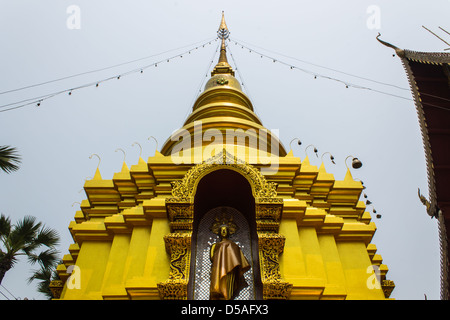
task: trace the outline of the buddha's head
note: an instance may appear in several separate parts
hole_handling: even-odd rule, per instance
[[[229,233],[228,228],[227,226],[222,226],[220,229],[220,234],[221,238],[228,238]]]

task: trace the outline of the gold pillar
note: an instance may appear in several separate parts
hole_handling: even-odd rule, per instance
[[[171,232],[164,237],[166,251],[169,255],[170,263],[170,272],[169,277],[166,281],[158,283],[158,289],[161,299],[187,299],[187,286],[189,281],[189,277],[191,250],[191,243],[193,223],[193,198],[184,201],[177,198],[168,198],[166,201],[166,208]]]

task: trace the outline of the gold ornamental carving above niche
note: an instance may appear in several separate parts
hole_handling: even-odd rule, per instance
[[[169,225],[171,232],[176,232],[180,233],[187,232],[192,232],[193,220],[193,203],[189,202],[172,202],[168,203],[166,200],[166,208],[167,216],[169,221]]]
[[[279,225],[280,225],[283,206],[282,199],[278,198],[273,199],[280,199],[282,202],[275,201],[269,202],[271,201],[261,202],[255,202],[256,222],[258,232],[273,232],[277,233],[279,229]]]
[[[172,188],[172,194],[173,198],[166,199],[167,202],[178,202],[182,201],[193,202],[193,198],[195,194],[198,183],[203,176],[213,171],[221,169],[230,169],[242,174],[249,182],[251,186],[253,195],[256,201],[260,200],[263,202],[282,202],[282,199],[273,200],[277,194],[276,190],[277,184],[273,182],[267,182],[265,178],[257,168],[241,160],[227,152],[225,147],[222,152],[195,166],[186,173],[182,180],[179,180],[171,182]]]

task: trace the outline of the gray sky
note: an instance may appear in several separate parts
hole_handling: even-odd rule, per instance
[[[408,89],[409,85],[399,58],[374,39],[379,31],[383,39],[402,48],[420,51],[443,51],[446,45],[423,29],[422,24],[437,32],[439,26],[448,29],[449,0],[422,1],[277,1],[121,1],[1,1],[0,5],[0,34],[2,41],[0,65],[0,92],[10,90],[83,72],[111,66],[185,46],[181,49],[126,65],[0,96],[1,105],[64,90],[126,72],[178,54],[208,39],[214,39],[224,9],[231,38],[305,61]],[[293,143],[294,155],[304,159],[306,145],[313,144],[319,149],[319,159],[309,152],[310,163],[319,166],[323,152],[332,152],[337,163],[333,165],[324,157],[326,169],[341,181],[347,170],[343,160],[350,154],[362,160],[363,168],[352,171],[353,177],[364,181],[366,192],[382,219],[372,218],[378,228],[373,240],[389,269],[388,276],[397,285],[391,297],[402,299],[439,299],[439,250],[437,221],[429,218],[417,195],[417,187],[428,197],[426,169],[422,140],[415,108],[409,91],[380,85],[307,64],[260,49],[264,53],[316,73],[407,98],[403,99],[345,85],[339,82],[322,78],[315,79],[312,75],[263,58],[230,42],[229,47],[258,115],[268,129],[278,129],[286,149],[293,138],[300,138],[304,144],[300,147]],[[1,145],[16,146],[24,159],[20,170],[8,175],[0,173],[0,210],[14,221],[30,214],[59,231],[62,239],[61,257],[72,242],[68,226],[85,195],[82,191],[85,178],[93,177],[98,161],[89,157],[93,152],[101,156],[100,172],[105,180],[121,170],[123,155],[117,148],[125,149],[127,166],[137,164],[140,148],[131,146],[135,141],[142,145],[144,160],[154,154],[155,143],[146,139],[152,135],[158,140],[159,148],[175,129],[181,127],[197,95],[218,42],[214,42],[187,55],[131,75],[65,94],[43,101],[40,107],[33,105],[0,113]],[[21,262],[5,276],[2,285],[17,297],[42,298],[26,280],[30,274],[28,264]],[[67,22],[71,15],[65,11],[71,4],[80,8],[80,29],[68,29]],[[236,66],[229,55],[230,65]]]

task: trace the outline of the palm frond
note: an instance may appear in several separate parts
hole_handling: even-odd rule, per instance
[[[17,165],[21,163],[21,158],[18,154],[16,148],[8,146],[0,146],[0,169],[6,173],[10,173],[19,169],[19,165]]]
[[[56,264],[59,258],[58,257],[59,252],[56,250],[52,248],[40,252],[39,254],[31,254],[27,255],[28,261],[29,263],[33,264],[37,262],[42,267],[45,269],[49,268]]]
[[[0,238],[4,239],[3,238],[8,236],[11,230],[11,222],[9,217],[7,217],[2,213],[0,216]]]
[[[56,231],[46,227],[40,222],[36,222],[36,218],[32,216],[26,216],[21,220],[11,226],[10,219],[1,214],[0,217],[0,243],[2,246],[0,249],[0,283],[7,271],[11,269],[18,260],[19,255],[26,255],[30,264],[38,263],[41,269],[29,279],[29,281],[38,280],[42,281],[38,285],[38,290],[51,298],[51,292],[49,289],[49,281],[43,281],[43,277],[51,279],[51,272],[47,270],[56,269],[56,265],[59,260],[59,252],[55,249],[55,245],[59,243],[59,237]],[[42,246],[46,246],[47,249],[37,254],[37,250]],[[47,272],[50,272],[49,276]]]
[[[33,281],[40,281],[37,285],[37,291],[45,295],[48,299],[52,299],[53,295],[49,287],[51,281],[53,277],[53,275],[54,269],[50,268],[43,268],[41,265],[41,268],[37,270],[33,270],[32,274],[27,280],[29,284]]]
[[[10,236],[13,242],[17,242],[18,244],[25,245],[28,243],[32,242],[41,226],[41,222],[36,223],[36,218],[32,216],[25,216],[22,220],[18,221],[14,226],[13,230],[11,231]]]
[[[25,243],[22,245],[21,246],[20,250],[26,255],[28,256],[33,255],[35,250],[39,248],[40,244],[33,241],[29,243]]]
[[[51,279],[52,275],[52,270],[48,268],[46,269],[41,267],[41,268],[37,270],[33,270],[33,272],[31,276],[27,279],[28,284],[30,284],[32,281],[37,280],[46,281]]]
[[[57,245],[59,242],[59,236],[57,231],[47,227],[42,227],[39,231],[35,239],[34,238],[34,242],[40,245],[44,245],[48,247],[52,247]]]
[[[37,231],[41,226],[42,222],[36,222],[36,217],[32,216],[24,216],[23,219],[16,222],[14,230],[17,232],[27,235],[30,238],[34,237],[34,236]]]

